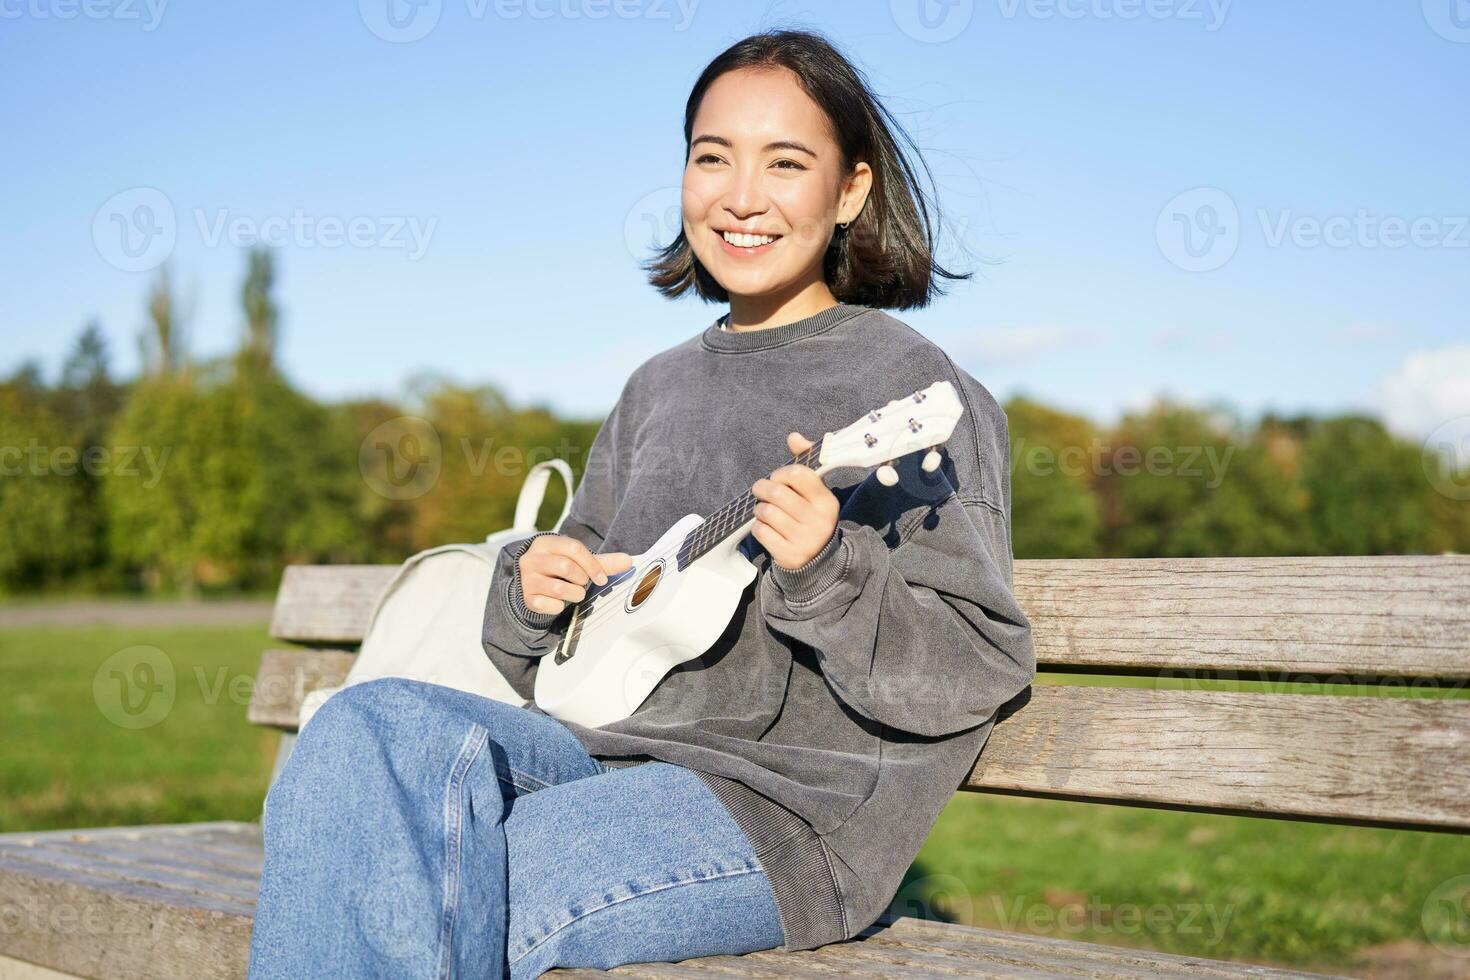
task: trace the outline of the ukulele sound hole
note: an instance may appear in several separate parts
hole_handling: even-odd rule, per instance
[[[656,588],[661,579],[663,571],[663,561],[657,561],[638,582],[628,602],[629,611],[636,609],[646,601]]]

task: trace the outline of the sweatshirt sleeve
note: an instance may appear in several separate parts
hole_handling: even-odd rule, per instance
[[[854,711],[892,728],[925,736],[944,736],[978,725],[1028,685],[1036,674],[1030,624],[1012,595],[1009,520],[1005,510],[979,498],[963,499],[941,474],[920,476],[916,453],[899,465],[900,486],[884,487],[871,474],[846,498],[836,532],[824,551],[797,570],[770,564],[760,584],[761,609],[770,628],[812,648],[828,685]],[[914,479],[930,484],[911,495]]]
[[[569,617],[567,608],[558,613],[544,613],[531,610],[524,604],[518,561],[536,538],[550,533],[576,538],[594,552],[599,551],[616,510],[618,479],[618,440],[623,403],[621,398],[592,441],[585,468],[566,517],[557,530],[537,532],[507,544],[499,553],[487,599],[482,628],[482,644],[488,657],[518,692],[517,675],[529,674],[531,665],[526,663],[556,648]],[[521,681],[529,685],[529,676]]]

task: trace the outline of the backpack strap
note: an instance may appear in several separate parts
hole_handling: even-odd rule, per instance
[[[512,529],[533,534],[536,530],[536,520],[544,498],[546,488],[553,470],[560,474],[566,487],[565,504],[552,529],[559,529],[570,509],[574,490],[573,474],[567,462],[558,458],[537,463],[529,471],[519,493]]]

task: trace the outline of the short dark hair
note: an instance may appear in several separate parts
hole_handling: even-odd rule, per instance
[[[763,32],[740,40],[713,59],[696,81],[685,106],[684,137],[687,166],[694,118],[708,88],[719,77],[734,70],[785,68],[793,72],[806,92],[831,120],[843,175],[849,174],[858,160],[869,164],[874,179],[864,208],[847,229],[838,228],[824,258],[824,279],[839,302],[898,310],[924,307],[941,291],[935,278],[968,279],[971,273],[951,273],[933,259],[939,213],[921,191],[914,168],[901,152],[893,133],[901,134],[932,181],[932,176],[913,142],[869,88],[865,77],[825,38],[814,31],[789,29]],[[676,298],[692,288],[707,301],[728,302],[728,293],[697,260],[682,228],[675,239],[643,264],[651,282],[665,297]]]

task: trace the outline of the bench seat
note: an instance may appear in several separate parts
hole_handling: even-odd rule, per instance
[[[1470,674],[1470,555],[1284,558],[1046,560],[1015,563],[1015,594],[1032,623],[1042,670],[1119,676],[1116,687],[1037,685],[1003,713],[961,791],[1457,834],[1470,833],[1470,699],[1398,697],[1409,687],[1465,688]],[[262,853],[259,823],[211,823],[0,835],[0,980],[215,978],[244,977]],[[768,952],[626,966],[610,971],[552,970],[557,976],[952,977],[1310,976],[1275,969],[898,917],[884,917],[857,940],[797,953]],[[342,683],[352,664],[375,600],[397,565],[290,566],[282,579],[269,632],[292,648],[264,652],[247,718],[283,732],[273,780],[290,755],[302,699],[313,690]],[[1220,690],[1218,678],[1264,681],[1264,690]]]
[[[0,978],[23,980],[76,976],[110,980],[170,977],[211,980],[244,977],[263,851],[259,823],[223,822],[0,835],[0,894],[7,896]],[[1300,978],[1319,975],[886,915],[855,940],[795,953],[768,951],[746,955],[704,957],[676,963],[628,965],[611,970],[561,969],[544,974],[549,978],[712,978],[720,976],[815,978],[957,977],[964,976],[1133,978],[1218,977]],[[49,969],[28,966],[26,961],[48,963]]]

